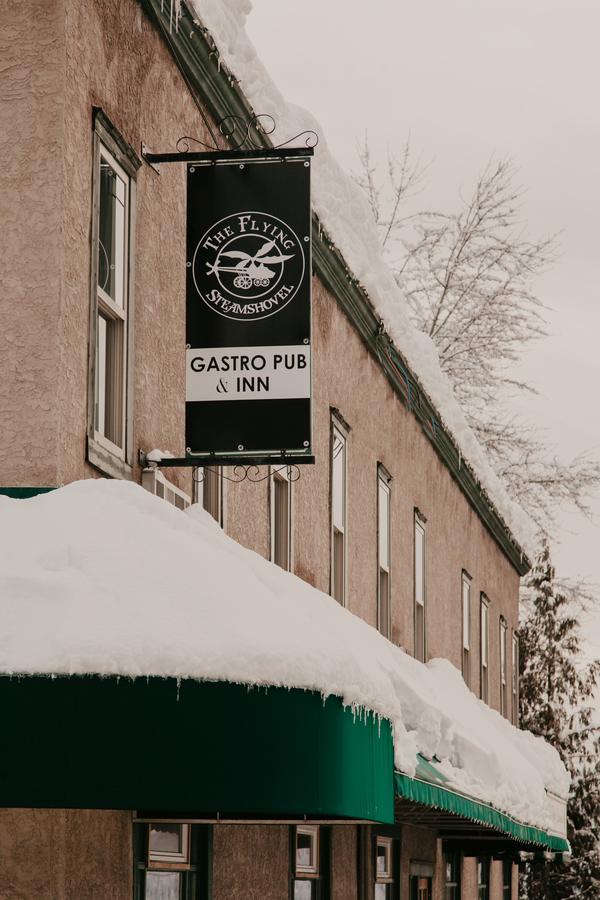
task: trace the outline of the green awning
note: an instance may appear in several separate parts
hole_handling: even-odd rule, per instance
[[[390,724],[371,713],[356,714],[336,697],[297,689],[255,688],[229,683],[153,677],[39,676],[1,677],[0,684],[3,741],[0,750],[0,807],[103,808],[148,811],[164,815],[179,813],[189,818],[292,819],[315,818],[388,822],[394,822],[393,745]]]
[[[525,824],[498,810],[489,804],[474,799],[449,788],[447,778],[430,761],[419,755],[416,770],[415,777],[410,777],[400,772],[395,772],[395,789],[397,797],[415,804],[455,816],[486,828],[490,828],[514,839],[521,844],[534,846],[557,853],[570,853],[570,843],[564,838]]]

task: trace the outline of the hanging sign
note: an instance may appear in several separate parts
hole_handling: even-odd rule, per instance
[[[305,158],[290,157],[283,160],[246,160],[242,162],[187,166],[187,200],[186,445],[188,454],[255,457],[311,454],[311,239],[310,162]]]

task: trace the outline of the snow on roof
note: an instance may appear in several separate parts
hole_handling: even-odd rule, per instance
[[[528,516],[508,495],[503,484],[490,465],[485,452],[468,425],[447,378],[441,371],[436,348],[431,339],[412,325],[404,298],[388,265],[384,260],[380,241],[367,200],[362,191],[342,169],[329,150],[320,125],[307,110],[287,103],[266,70],[245,30],[245,20],[252,7],[250,0],[188,0],[190,5],[214,40],[222,60],[239,81],[240,88],[257,114],[270,114],[278,124],[273,142],[285,140],[305,130],[314,130],[320,136],[313,167],[313,205],[322,225],[343,256],[352,273],[361,284],[383,321],[388,334],[413,371],[487,496],[489,501],[526,554],[533,559],[536,545],[534,528]]]
[[[546,789],[565,798],[570,781],[556,751],[541,739],[521,731],[476,698],[465,685],[459,672],[446,659],[419,663],[333,599],[233,541],[198,504],[183,513],[131,482],[90,479],[23,501],[0,496],[0,675],[81,674],[172,677],[301,688],[340,697],[346,705],[375,712],[393,723],[396,768],[412,776],[418,752],[441,760],[439,766],[454,788],[491,804],[525,823],[548,829],[556,827]]]

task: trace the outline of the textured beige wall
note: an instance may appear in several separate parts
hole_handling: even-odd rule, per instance
[[[289,826],[253,826],[219,825],[213,829],[214,862],[213,867],[213,900],[282,900],[288,896],[290,853]]]
[[[63,196],[61,161],[64,141],[65,81],[65,47],[64,0],[30,0],[26,4],[0,0],[0,259],[0,464],[3,484],[57,484],[57,393],[62,252],[61,211]]]
[[[0,900],[110,900],[131,900],[133,892],[132,877],[131,813],[91,810],[56,810],[0,809]]]

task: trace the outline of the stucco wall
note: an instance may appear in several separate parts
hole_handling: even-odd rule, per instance
[[[0,900],[110,900],[132,900],[132,867],[131,813],[91,810],[56,810],[0,809]]]
[[[64,0],[32,0],[22,3],[0,0],[0,185],[0,410],[0,463],[3,484],[57,484],[57,399],[62,251],[61,216],[63,193],[61,162],[64,142],[65,60]]]
[[[214,862],[213,867],[213,900],[281,900],[288,896],[290,856],[290,831],[288,826],[278,825],[253,826],[219,825],[213,829]]]

